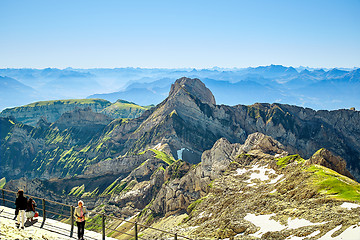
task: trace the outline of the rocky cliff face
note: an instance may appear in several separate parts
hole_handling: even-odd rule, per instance
[[[172,87],[168,98],[156,107],[138,128],[135,134],[129,134],[125,149],[140,150],[155,146],[160,142],[168,148],[162,149],[177,157],[178,150],[183,149],[194,154],[187,155],[184,160],[194,163],[199,162],[201,153],[212,146],[219,138],[224,137],[231,142],[244,142],[249,134],[256,132],[261,132],[272,137],[282,143],[288,152],[297,153],[306,157],[310,157],[317,150],[324,147],[347,160],[349,170],[355,177],[359,178],[360,140],[359,130],[360,113],[356,111],[345,110],[329,111],[318,111],[294,106],[279,104],[256,104],[249,106],[238,105],[233,107],[222,105],[215,105],[212,96],[198,79],[181,78]],[[196,84],[196,88],[185,88],[180,86],[191,86]],[[198,89],[202,86],[202,90]]]
[[[9,122],[8,127],[3,129],[4,137],[1,142],[2,143],[0,151],[2,162],[0,168],[3,176],[8,179],[12,179],[26,176],[30,178],[38,177],[42,178],[65,177],[70,167],[73,172],[83,168],[81,163],[87,156],[82,152],[75,157],[75,153],[85,147],[94,138],[98,137],[106,126],[112,119],[105,115],[93,112],[89,109],[76,109],[72,112],[64,114],[61,118],[51,125],[42,120],[36,128],[15,122],[9,119],[1,119],[5,122]]]
[[[25,106],[7,109],[3,110],[0,114],[0,117],[8,117],[12,116],[18,121],[28,125],[35,126],[41,118],[45,118],[47,122],[51,123],[57,121],[63,113],[70,112],[78,108],[82,109],[86,108],[90,108],[93,112],[99,112],[112,104],[108,101],[100,99],[80,99],[78,100],[60,100],[54,101],[38,102],[31,104]]]
[[[110,123],[113,119],[103,114],[96,113],[91,110],[91,108],[79,109],[81,108],[76,108],[75,110],[62,114],[60,118],[53,123],[53,127],[56,127],[60,129],[60,130],[64,130],[70,128],[85,128],[89,126],[89,127],[93,128],[96,126],[102,126],[104,127]]]
[[[296,153],[308,158],[320,148],[326,148],[346,160],[348,169],[352,175],[359,179],[360,140],[360,131],[359,127],[360,115],[358,111],[343,110],[331,111],[316,111],[299,107],[279,104],[256,104],[249,106],[238,105],[234,106],[216,105],[212,94],[199,79],[180,78],[174,83],[168,96],[162,103],[147,111],[139,118],[128,120],[117,119],[111,123],[104,117],[91,121],[92,117],[79,114],[76,121],[71,121],[63,126],[58,122],[48,127],[44,122],[29,132],[30,138],[40,142],[45,140],[49,147],[48,153],[37,151],[34,159],[32,154],[28,159],[44,172],[46,177],[63,176],[67,174],[82,173],[88,165],[108,159],[115,159],[120,156],[136,154],[151,148],[156,148],[178,159],[194,164],[200,162],[201,156],[204,151],[210,149],[219,138],[225,138],[231,143],[244,143],[249,135],[256,132],[260,132],[270,136],[282,144],[285,150],[290,153]],[[86,129],[88,119],[91,127],[83,135],[76,134],[76,124],[82,125],[81,129]],[[3,141],[2,151],[8,148],[9,142]],[[95,125],[101,126],[95,131],[89,131]],[[61,119],[63,123],[67,122],[65,113]],[[69,166],[68,161],[74,162],[77,167]],[[6,155],[3,159],[10,162],[10,155]],[[62,173],[52,170],[63,168]],[[11,135],[13,130],[9,130],[6,135]],[[25,143],[18,141],[20,145]]]
[[[62,114],[74,111],[76,109],[90,109],[96,113],[102,113],[112,118],[137,118],[151,106],[143,107],[123,100],[119,100],[112,104],[111,102],[101,99],[73,99],[71,100],[65,100],[45,101],[32,103],[24,106],[6,109],[0,113],[0,117],[12,117],[19,122],[35,127],[40,120],[42,119],[47,122],[52,123],[58,120]]]

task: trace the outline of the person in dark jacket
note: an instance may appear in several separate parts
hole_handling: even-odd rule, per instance
[[[16,220],[19,213],[19,210],[16,206],[15,211],[15,215],[13,219],[14,220]],[[18,193],[17,192],[16,197],[18,197]]]
[[[24,192],[21,188],[19,191],[18,189],[18,196],[16,199],[15,204],[17,209],[19,209],[19,212],[17,216],[17,221],[16,225],[19,229],[20,225],[22,229],[24,229],[25,213],[25,211],[27,207],[27,198],[24,197]]]

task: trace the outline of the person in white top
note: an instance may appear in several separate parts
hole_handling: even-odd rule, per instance
[[[87,215],[87,210],[85,206],[84,205],[83,201],[79,200],[81,201],[78,201],[78,207],[75,208],[74,215],[77,224],[78,230],[78,238],[79,240],[83,240],[84,234],[85,222],[85,218]]]

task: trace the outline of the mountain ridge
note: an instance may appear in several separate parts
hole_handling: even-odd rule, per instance
[[[141,115],[146,110],[153,106],[147,106],[143,107],[127,101],[119,99],[116,102],[112,103],[106,100],[100,99],[70,99],[66,100],[60,100],[42,101],[36,102],[23,106],[12,108],[8,108],[0,112],[0,117],[13,117],[18,121],[35,127],[40,119],[46,120],[47,122],[52,123],[59,119],[63,113],[74,111],[76,108],[83,109],[88,108],[97,113],[101,113],[113,118],[135,118]]]
[[[77,174],[81,173],[86,165],[106,159],[126,155],[136,154],[149,148],[153,148],[160,144],[159,149],[178,160],[180,152],[183,160],[193,163],[199,163],[202,152],[210,148],[219,138],[224,137],[231,142],[244,142],[249,134],[256,132],[262,132],[283,143],[291,153],[298,153],[305,157],[310,157],[312,153],[323,147],[346,159],[350,171],[357,179],[359,175],[359,167],[358,163],[360,138],[357,123],[360,117],[360,112],[348,110],[328,111],[316,111],[294,106],[278,104],[256,104],[251,106],[237,105],[232,107],[224,105],[213,105],[213,96],[199,79],[181,78],[176,83],[189,83],[187,88],[177,88],[175,83],[168,97],[161,103],[152,109],[145,111],[140,118],[125,120],[115,120],[103,128],[102,132],[79,145],[72,141],[69,133],[56,130],[52,127],[48,129],[21,130],[27,137],[35,142],[43,142],[42,138],[46,138],[48,143],[53,143],[47,147],[53,152],[45,158],[58,164],[66,159],[81,163],[82,168],[76,168]],[[1,149],[3,154],[12,149],[15,134],[7,139]],[[60,155],[64,152],[54,152],[57,143],[65,147],[66,151],[70,151],[68,155]],[[38,163],[44,156],[39,154],[36,161],[31,160],[37,167],[46,165]],[[63,174],[74,174],[73,170],[65,168]],[[203,94],[204,102],[197,98],[198,93]],[[191,87],[194,82],[203,90]],[[21,129],[24,127],[15,125],[15,129]],[[24,160],[29,158],[24,156]]]

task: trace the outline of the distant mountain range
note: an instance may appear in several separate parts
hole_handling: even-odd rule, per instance
[[[257,102],[282,103],[312,108],[317,110],[322,109],[330,110],[354,107],[360,109],[360,99],[358,95],[360,88],[360,69],[326,69],[296,68],[277,65],[270,65],[253,68],[235,69],[223,69],[219,68],[205,69],[153,69],[131,68],[101,69],[76,69],[68,68],[63,70],[50,68],[44,69],[0,69],[0,110],[5,108],[28,104],[35,101],[82,98],[101,98],[113,102],[119,99],[123,99],[141,105],[159,104],[166,96],[173,81],[181,77],[199,78],[206,84],[216,97],[218,103],[230,105],[244,104],[249,105]]]

